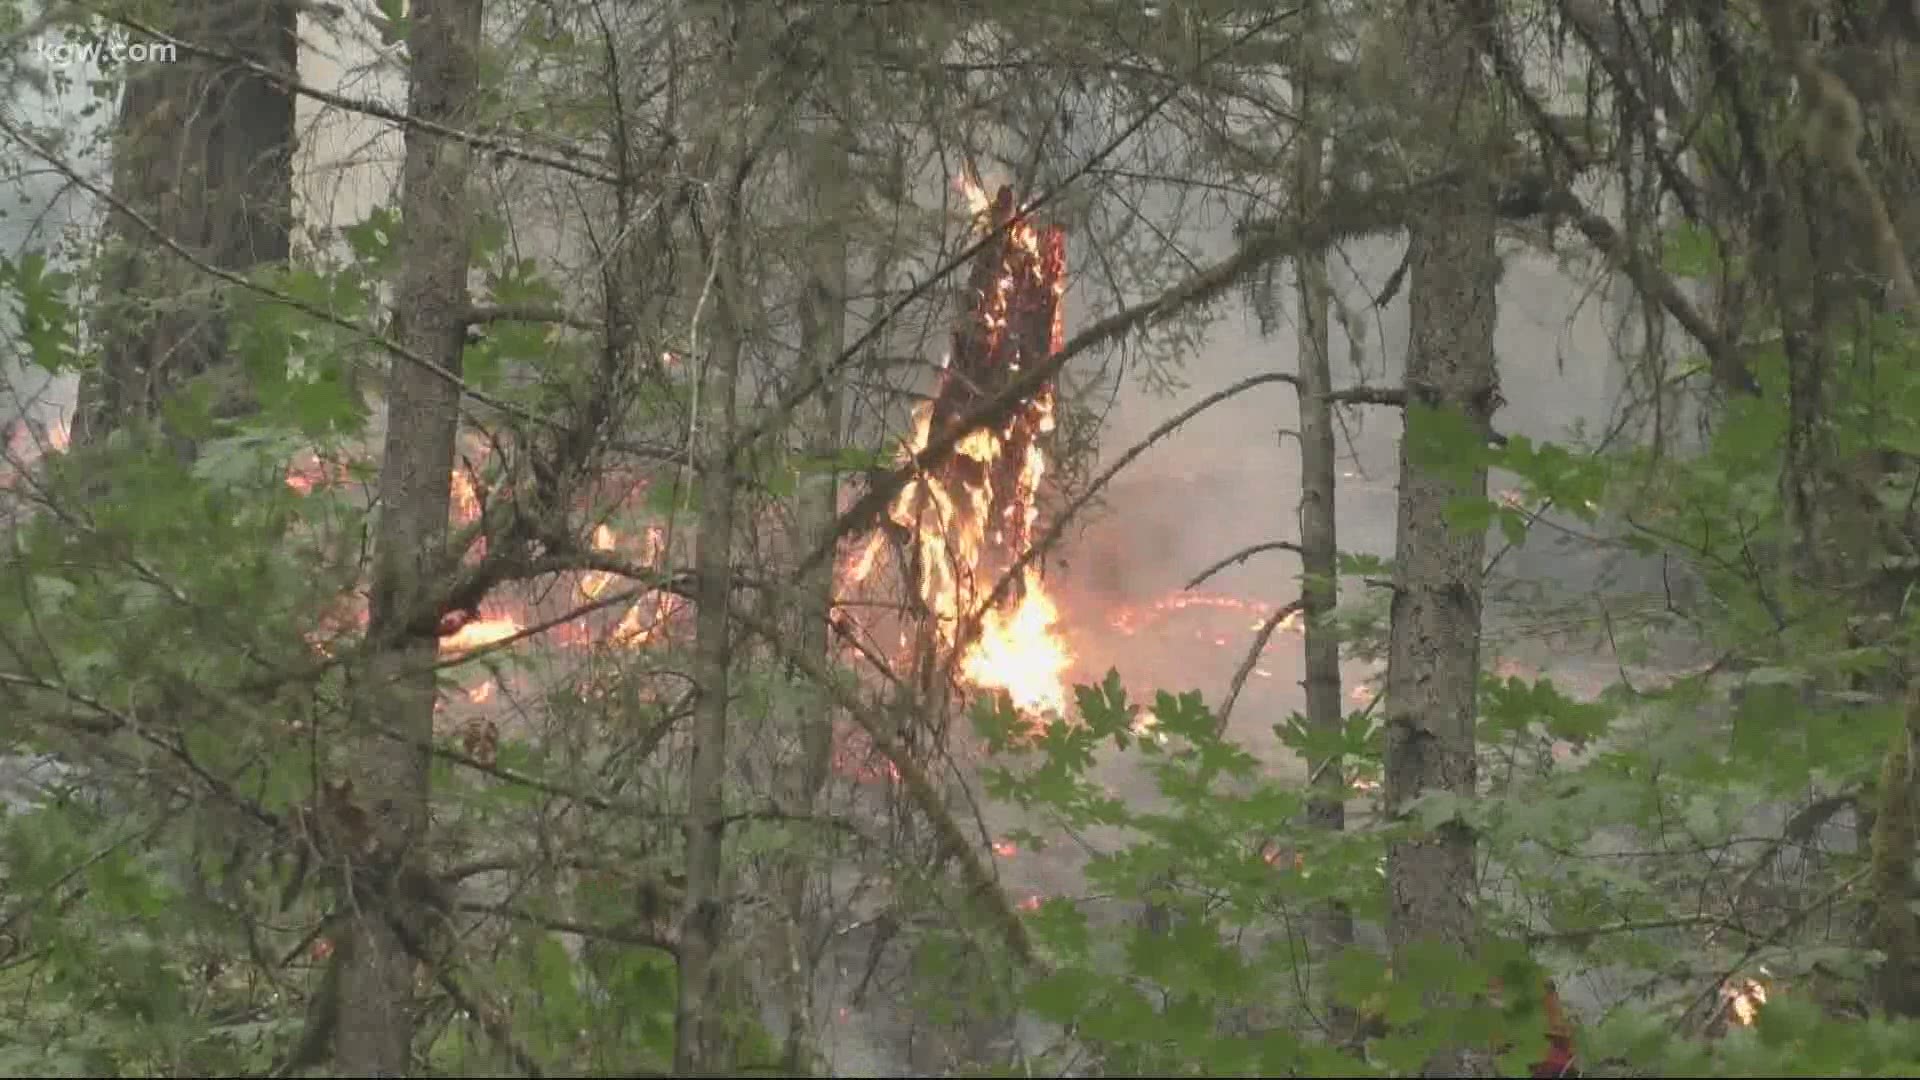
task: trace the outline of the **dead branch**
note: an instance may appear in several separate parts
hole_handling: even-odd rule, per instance
[[[1211,565],[1186,583],[1184,589],[1191,590],[1197,588],[1207,580],[1218,573],[1255,555],[1276,550],[1301,554],[1301,547],[1296,543],[1288,541],[1270,541],[1249,546]]]

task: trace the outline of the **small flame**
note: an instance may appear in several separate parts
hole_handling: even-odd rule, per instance
[[[69,449],[71,437],[69,423],[65,417],[60,417],[55,419],[47,429],[47,439],[49,448],[55,453],[64,453]]]
[[[492,680],[488,680],[468,691],[467,698],[470,703],[478,705],[488,703],[493,697],[496,689],[495,684]]]
[[[673,612],[674,600],[671,594],[663,592],[652,592],[629,607],[609,638],[614,644],[627,647],[636,647],[649,643],[657,637]]]
[[[451,493],[456,522],[461,525],[469,524],[479,517],[481,509],[477,486],[471,474],[464,469],[455,469],[451,476]]]
[[[1752,1026],[1757,1020],[1760,1010],[1768,1001],[1768,993],[1765,985],[1755,979],[1743,979],[1727,983],[1721,990],[1722,997],[1726,1000],[1730,1017],[1740,1026]]]
[[[992,199],[982,185],[972,176],[963,174],[955,179],[955,187],[966,201],[971,215],[978,217],[986,214],[992,206]]]
[[[579,584],[579,593],[589,600],[598,598],[612,580],[612,575],[603,571],[595,571],[586,575]],[[593,550],[605,552],[614,550],[616,542],[615,534],[607,525],[596,525],[592,539]]]
[[[475,649],[499,642],[516,635],[523,629],[517,621],[509,617],[475,619],[461,626],[455,633],[441,639],[439,645],[441,652],[459,652]]]

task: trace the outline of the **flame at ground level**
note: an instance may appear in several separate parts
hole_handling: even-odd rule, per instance
[[[968,650],[961,664],[962,675],[976,687],[1005,690],[1017,708],[1031,712],[1066,713],[1065,681],[1073,658],[1062,635],[1058,631],[1059,613],[1054,602],[1045,592],[1036,574],[1027,572],[1026,589],[1018,606],[1010,614],[991,609],[984,614],[979,638]]]

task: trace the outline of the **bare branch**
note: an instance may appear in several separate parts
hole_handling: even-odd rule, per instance
[[[1253,642],[1233,678],[1229,690],[1216,721],[1216,731],[1223,734],[1226,730],[1231,714],[1249,676],[1254,669],[1272,636],[1287,618],[1304,609],[1304,600],[1297,599],[1272,613],[1257,632]]]
[[[1297,543],[1286,541],[1270,541],[1249,546],[1211,565],[1186,583],[1184,589],[1191,590],[1197,588],[1207,580],[1230,566],[1243,562],[1254,555],[1269,551],[1287,551],[1299,555],[1302,549]]]

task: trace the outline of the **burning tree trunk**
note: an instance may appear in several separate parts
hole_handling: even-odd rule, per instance
[[[429,818],[429,757],[432,735],[437,641],[431,634],[408,636],[404,629],[422,608],[445,559],[459,404],[459,391],[438,375],[396,358],[389,378],[388,418],[380,482],[381,505],[368,636],[372,642],[393,643],[372,655],[357,676],[351,788],[373,831],[363,864],[353,868],[342,944],[338,952],[336,1057],[343,1074],[366,1076],[407,1074],[414,1031],[414,972],[429,913],[396,885],[422,856]],[[395,337],[410,350],[457,374],[462,364],[471,232],[467,183],[470,153],[464,143],[408,128],[402,199],[401,269],[395,297]],[[426,122],[460,128],[477,93],[482,0],[414,0],[409,40],[413,71],[409,114]]]
[[[922,668],[922,692],[936,703],[951,678],[976,688],[1006,691],[1017,708],[1031,712],[1064,711],[1063,677],[1069,658],[1055,631],[1058,611],[1044,590],[1038,564],[1028,563],[992,605],[986,606],[1001,579],[1031,549],[1045,464],[1044,444],[1054,425],[1054,394],[1050,385],[1033,394],[998,425],[968,433],[943,465],[902,489],[888,516],[907,553],[909,575],[926,617],[914,656]],[[1065,231],[1035,225],[1020,215],[1011,189],[1002,186],[990,202],[981,197],[977,223],[993,237],[979,252],[971,271],[966,311],[954,332],[950,356],[933,400],[917,410],[915,438],[902,450],[907,458],[1011,383],[1025,367],[1042,362],[1063,345],[1061,299],[1065,286]],[[876,536],[853,571],[856,582],[869,574],[884,538]]]
[[[112,185],[118,200],[187,252],[217,269],[236,271],[282,262],[288,257],[292,191],[293,99],[280,85],[222,60],[182,55],[175,62],[131,65],[117,123]],[[115,429],[157,419],[168,395],[186,382],[215,368],[225,349],[226,331],[219,304],[189,293],[214,284],[171,252],[159,252],[144,227],[118,212],[112,218],[100,368],[84,377],[72,434],[81,444],[100,444]],[[232,53],[269,68],[293,72],[297,58],[294,5],[228,0],[196,0],[181,5],[169,30],[188,43]]]
[[[1413,460],[1412,440],[1402,439],[1386,724],[1386,810],[1396,820],[1418,796],[1437,791],[1470,800],[1476,789],[1475,728],[1485,532],[1449,525],[1447,509],[1456,500],[1486,498],[1486,469]],[[1475,430],[1487,431],[1499,398],[1493,346],[1499,261],[1495,249],[1495,216],[1490,187],[1470,177],[1439,188],[1411,221],[1410,346],[1405,373],[1409,425],[1422,421],[1423,409],[1460,413]],[[1388,934],[1399,964],[1412,946],[1444,946],[1470,956],[1476,942],[1474,838],[1464,825],[1452,821],[1429,833],[1395,841],[1388,848]],[[1471,42],[1475,8],[1424,0],[1404,15],[1410,68],[1421,100],[1444,103],[1454,142],[1444,147],[1448,161],[1473,160],[1473,134],[1492,114],[1491,94]],[[1487,1075],[1489,1063],[1480,1052],[1457,1046],[1444,1049],[1427,1065],[1427,1076]]]
[[[989,208],[987,225],[998,237],[979,253],[969,278],[970,309],[953,334],[951,358],[933,409],[933,430],[944,430],[983,400],[999,392],[1024,366],[1044,360],[1063,345],[1060,297],[1065,275],[1065,235],[1057,226],[1040,229],[1017,219],[1012,189],[1002,185]],[[1003,426],[992,448],[985,442],[952,457],[946,470],[951,483],[986,494],[986,520],[971,523],[987,540],[981,569],[1003,571],[1031,544],[1038,484],[1044,468],[1039,440],[1053,428],[1053,393],[1050,387],[1027,401]],[[1024,582],[1015,582],[1015,593],[1024,595]]]

